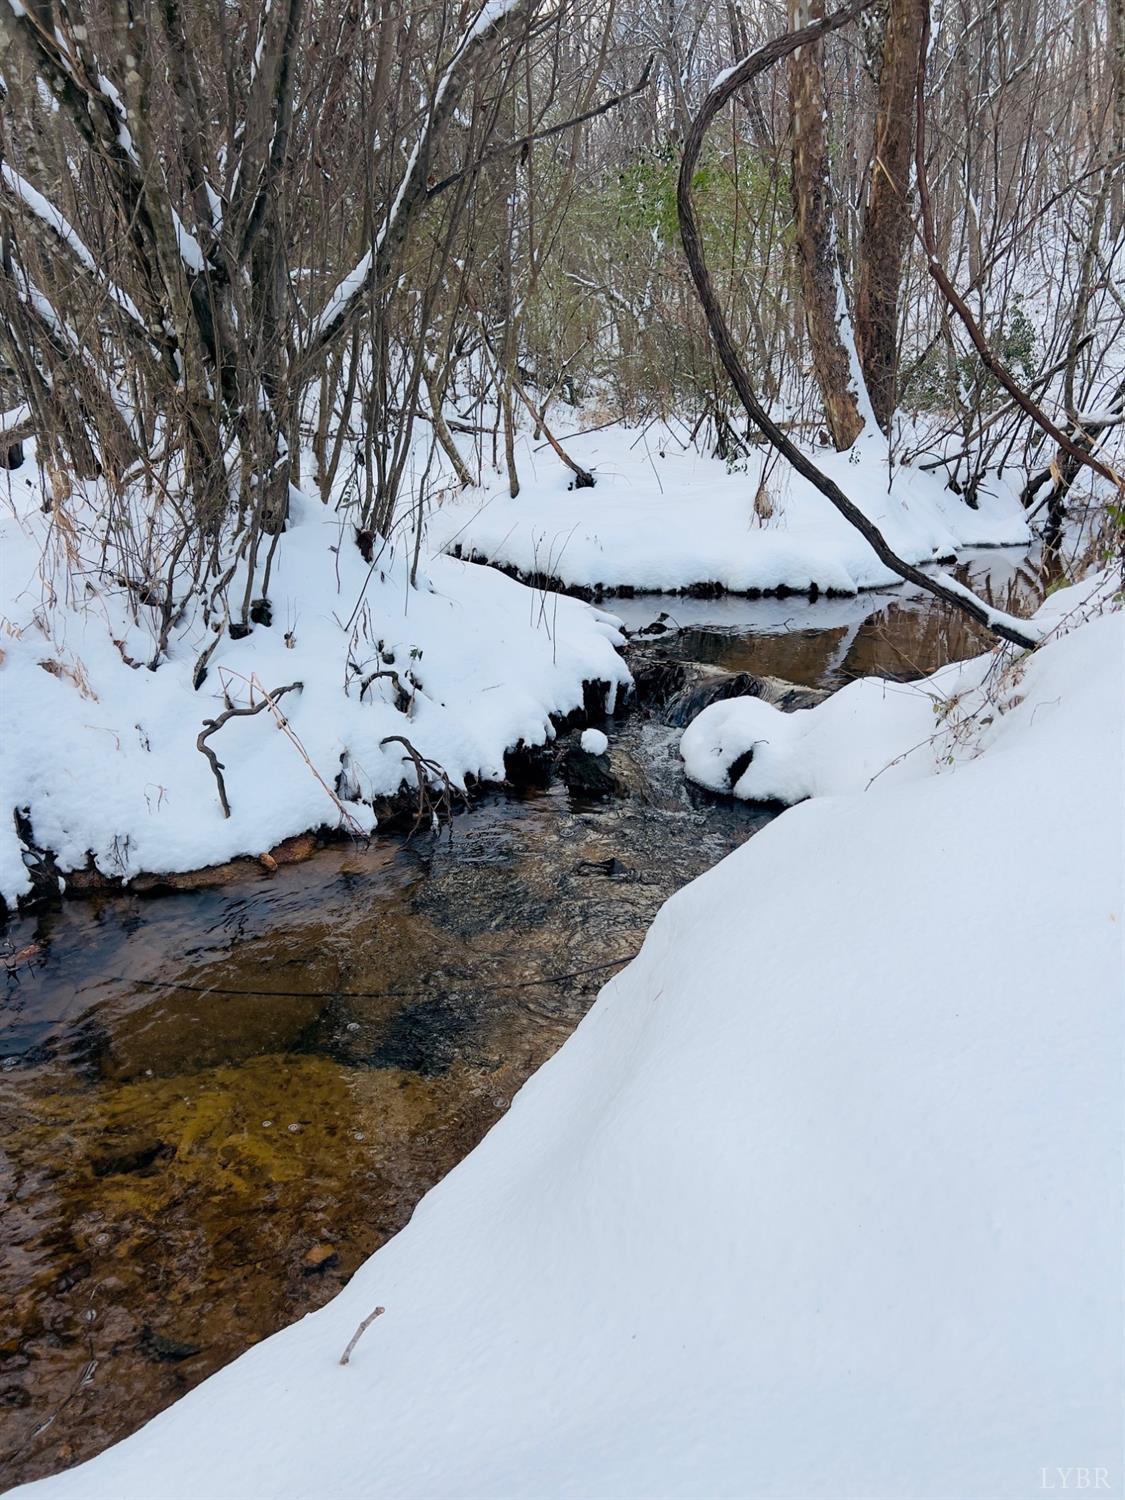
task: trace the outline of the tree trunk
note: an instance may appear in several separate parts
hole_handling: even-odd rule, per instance
[[[898,345],[898,315],[904,258],[911,233],[910,184],[919,53],[928,13],[928,0],[889,0],[879,69],[877,109],[867,201],[861,240],[856,336],[860,361],[876,421],[887,432],[897,403]]]
[[[851,448],[864,425],[858,401],[850,352],[844,341],[840,285],[825,126],[825,96],[821,60],[823,43],[816,41],[792,53],[787,63],[793,135],[792,174],[796,234],[804,305],[815,375],[822,397],[827,422],[836,450]],[[790,30],[797,30],[823,17],[823,0],[789,0]]]
[[[1110,205],[1110,232],[1116,239],[1125,225],[1125,173],[1119,164],[1125,151],[1125,0],[1110,0],[1109,17],[1112,90],[1112,124],[1110,146],[1111,156],[1117,159],[1118,165],[1113,175]]]

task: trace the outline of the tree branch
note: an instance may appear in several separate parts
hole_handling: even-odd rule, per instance
[[[469,165],[439,181],[428,189],[427,197],[432,199],[493,161],[523,150],[533,144],[564,132],[605,114],[622,103],[644,92],[652,81],[655,54],[651,54],[637,84],[582,113],[562,122],[491,148]]]
[[[881,533],[830,477],[818,468],[788,437],[759,402],[735,344],[710,277],[693,202],[692,181],[708,129],[719,110],[744,86],[797,48],[849,23],[875,0],[852,0],[851,4],[807,28],[775,38],[718,78],[690,126],[685,141],[677,188],[677,208],[684,250],[713,341],[748,415],[795,470],[828,499],[852,526],[862,534],[881,561],[897,575],[963,612],[1003,639],[1030,650],[1040,639],[1033,628],[991,609],[952,580],[933,578],[897,556]]]
[[[208,760],[216,781],[224,818],[230,819],[231,810],[222,773],[224,768],[212,748],[204,742],[231,718],[256,715],[268,706],[272,708],[279,698],[291,691],[300,691],[303,687],[302,682],[294,682],[265,695],[258,704],[247,707],[231,707],[215,718],[206,720],[196,740],[196,747]]]
[[[1074,461],[1089,468],[1125,494],[1125,479],[1093,457],[1090,451],[1081,447],[1047,417],[1043,410],[1018,384],[992,350],[970,310],[948,276],[939,257],[925,162],[926,107],[925,102],[926,62],[930,33],[929,14],[927,10],[919,56],[916,98],[916,126],[915,159],[923,239],[929,273],[945,299],[965,328],[984,365],[1004,388],[1015,403]]]

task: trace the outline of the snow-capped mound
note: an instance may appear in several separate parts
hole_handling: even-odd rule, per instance
[[[93,862],[105,876],[182,871],[265,850],[287,837],[326,824],[368,833],[376,822],[371,803],[418,775],[404,739],[461,785],[466,777],[502,779],[505,751],[520,741],[539,745],[555,733],[550,720],[582,706],[584,681],[606,682],[612,699],[631,679],[616,648],[623,640],[617,620],[569,597],[549,601],[494,570],[439,556],[426,561],[411,586],[411,548],[400,539],[365,560],[349,523],[316,500],[293,493],[291,525],[279,541],[270,586],[271,623],[259,623],[244,639],[223,638],[198,692],[192,684],[196,662],[213,636],[194,601],[177,625],[156,670],[157,611],[132,612],[112,572],[100,560],[96,507],[76,491],[66,519],[85,567],[82,590],[71,586],[57,518],[43,511],[36,482],[20,471],[5,478],[11,505],[0,516],[0,621],[4,625],[0,672],[6,735],[0,773],[0,895],[10,903],[30,887],[11,810],[22,809],[38,847],[53,852],[64,874]],[[223,765],[231,816],[224,817],[211,768],[195,742],[206,720],[296,683],[278,709],[228,720],[209,741]]]

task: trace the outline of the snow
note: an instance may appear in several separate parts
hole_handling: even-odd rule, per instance
[[[572,587],[676,591],[700,583],[716,583],[733,592],[779,589],[854,592],[896,581],[863,539],[808,482],[780,466],[766,479],[774,514],[763,523],[753,509],[763,462],[755,456],[731,473],[722,461],[681,449],[679,441],[664,428],[633,430],[616,426],[567,438],[563,446],[597,478],[595,489],[569,490],[570,474],[549,450],[537,452],[524,436],[516,460],[522,488],[516,501],[508,497],[506,480],[497,479],[444,505],[430,521],[434,545],[515,567],[526,577],[541,572]],[[862,437],[847,455],[818,449],[814,458],[881,529],[898,554],[913,563],[925,563],[969,547],[1027,543],[1030,534],[1017,495],[1002,484],[973,511],[935,476],[916,469],[898,469],[889,494],[885,441],[876,433]]]
[[[836,323],[839,337],[849,361],[849,389],[853,397],[867,437],[868,451],[877,461],[886,462],[886,445],[884,441],[880,452],[880,434],[858,353],[857,345],[840,267],[840,259],[836,241],[837,214],[829,214],[828,224],[831,241],[829,255],[833,270],[836,307]],[[824,126],[828,134],[827,118]]]
[[[15,431],[31,418],[31,410],[27,403],[21,403],[7,412],[0,412],[0,439],[5,438],[10,433]]]
[[[580,741],[582,750],[592,755],[599,756],[606,754],[609,743],[607,736],[601,731],[594,729],[587,729],[582,733]]]
[[[458,55],[462,52],[469,41],[482,36],[499,23],[519,4],[521,0],[486,0],[485,4],[458,47]]]
[[[679,743],[687,777],[703,787],[748,801],[796,803],[806,798],[864,792],[875,780],[890,781],[915,778],[956,763],[960,743],[978,720],[990,726],[1022,696],[1019,650],[999,656],[984,655],[971,662],[953,664],[920,681],[908,684],[871,677],[853,681],[813,708],[788,712],[755,698],[734,698],[705,707],[685,730]],[[1060,598],[1072,611],[1104,608],[1108,596],[1106,579],[1099,577],[1082,587],[1051,598],[1033,621],[1019,623],[1032,634],[1043,636],[1068,624],[1066,609],[1060,614]],[[887,755],[888,740],[902,748],[892,758]]]
[[[37,1500],[362,1497],[760,1497],[772,1500],[1005,1500],[1039,1494],[1056,1466],[1121,1475],[1121,1257],[1122,683],[1125,617],[1108,611],[1081,625],[1057,595],[1048,616],[1066,630],[1019,664],[1011,651],[941,675],[931,693],[976,704],[945,764],[816,797],[788,811],[662,908],[641,951],[476,1150],[423,1200],[407,1228],[372,1257],[332,1304],[256,1347],[93,1463],[18,1491]],[[914,708],[895,693],[864,709],[868,762],[896,763],[913,746]],[[339,1354],[376,1304],[385,1308],[342,1368]]]
[[[521,740],[538,745],[553,734],[550,717],[582,706],[582,680],[604,680],[615,693],[629,682],[616,620],[575,600],[537,593],[491,570],[440,556],[422,564],[418,588],[410,588],[411,538],[391,542],[369,567],[337,513],[294,492],[291,527],[279,542],[270,589],[273,623],[218,647],[199,692],[191,687],[195,664],[212,637],[194,604],[171,634],[168,658],[153,672],[157,611],[142,608],[135,623],[111,573],[99,573],[94,506],[80,495],[45,515],[30,464],[7,476],[7,495],[0,494],[0,691],[3,697],[5,746],[0,768],[0,894],[10,903],[30,887],[10,810],[27,808],[37,846],[53,850],[64,873],[86,867],[88,854],[106,875],[182,871],[268,849],[285,837],[325,824],[369,831],[376,822],[370,801],[415,780],[403,747],[381,741],[402,734],[461,786],[466,776],[502,779],[504,751]],[[297,742],[279,731],[272,711],[227,721],[208,742],[222,761],[233,816],[224,820],[211,770],[195,743],[204,722],[232,703],[244,706],[294,681],[304,686],[284,699],[284,714]],[[67,549],[74,553],[82,582],[67,581]],[[399,711],[393,671],[410,702]],[[342,808],[329,791],[343,777]],[[230,597],[242,597],[237,576]]]
[[[1116,425],[1125,421],[1125,413],[1107,407],[1107,408],[1085,412],[1078,412],[1075,417],[1076,424],[1082,427],[1106,427]]]
[[[206,268],[206,261],[198,241],[185,225],[179,214],[173,211],[173,224],[178,250],[186,268],[193,273],[200,273]]]

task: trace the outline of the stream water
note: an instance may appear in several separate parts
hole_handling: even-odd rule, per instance
[[[0,1487],[65,1467],[118,1440],[253,1343],[328,1300],[372,1252],[406,1222],[417,1200],[480,1140],[530,1073],[555,1051],[585,1013],[602,983],[635,951],[664,899],[751,836],[774,813],[709,797],[685,785],[677,756],[678,733],[658,707],[610,724],[612,769],[629,792],[602,802],[574,798],[561,786],[482,800],[444,832],[323,850],[309,862],[214,889],[159,896],[102,896],[12,922],[3,937],[9,965],[0,1016],[0,1181],[5,1201],[0,1254]],[[612,606],[636,627],[666,609],[683,628],[655,649],[670,658],[831,688],[867,672],[909,678],[982,648],[981,636],[941,610],[901,591],[846,600],[628,600]],[[1025,556],[994,552],[972,560],[963,573],[1001,605],[1029,610],[1041,592],[1038,566]]]

